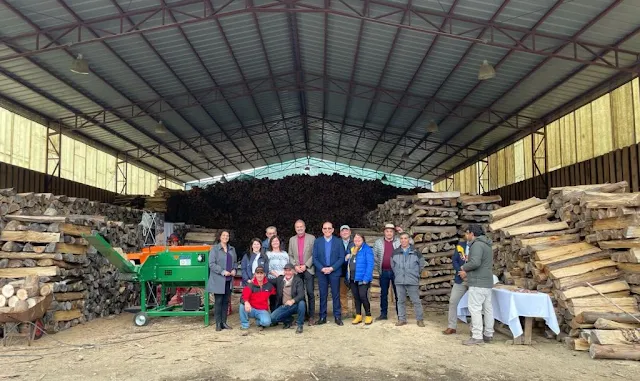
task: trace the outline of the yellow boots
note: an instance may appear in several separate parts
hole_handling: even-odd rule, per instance
[[[363,320],[363,319],[362,315],[357,314],[352,322],[353,325],[360,324]],[[369,325],[372,324],[373,320],[372,316],[366,316],[364,319],[364,321],[365,325]]]

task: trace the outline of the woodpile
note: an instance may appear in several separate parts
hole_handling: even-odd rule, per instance
[[[469,224],[480,224],[485,232],[489,232],[489,224],[492,211],[500,209],[499,203],[503,200],[499,195],[493,196],[479,196],[463,195],[458,199],[460,208],[459,219],[459,235],[462,236],[467,229]],[[490,236],[489,238],[494,238]]]
[[[120,313],[124,308],[137,303],[137,291],[134,286],[118,279],[118,271],[80,236],[100,232],[112,245],[134,250],[139,250],[138,224],[109,221],[106,216],[88,214],[99,210],[110,211],[112,216],[119,216],[131,219],[140,212],[77,199],[73,200],[64,196],[43,197],[32,194],[18,196],[10,190],[0,190],[4,205],[22,205],[22,209],[10,206],[11,214],[2,215],[3,228],[0,232],[0,285],[2,289],[1,305],[9,308],[20,309],[34,305],[40,297],[53,293],[54,299],[45,316],[44,321],[47,330],[55,332],[95,318]],[[51,202],[43,210],[43,199]]]
[[[184,192],[181,190],[174,190],[160,186],[154,192],[154,196],[142,195],[118,195],[114,201],[114,205],[130,207],[137,209],[142,209],[154,212],[165,213],[167,210],[167,201],[172,196]]]
[[[452,286],[455,275],[452,263],[452,257],[455,251],[455,246],[460,239],[458,235],[458,204],[459,192],[444,192],[440,193],[420,193],[416,195],[402,195],[381,204],[373,214],[374,218],[374,226],[379,227],[381,232],[384,224],[389,223],[402,227],[413,239],[415,249],[421,251],[428,265],[421,274],[420,289],[420,294],[424,301],[431,302],[448,302],[450,290]],[[377,233],[380,237],[383,233]]]

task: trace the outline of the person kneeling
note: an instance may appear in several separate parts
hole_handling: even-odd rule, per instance
[[[303,328],[306,308],[305,299],[305,294],[304,285],[302,279],[294,276],[294,267],[290,262],[284,266],[284,276],[275,279],[277,292],[277,299],[276,304],[277,308],[271,313],[271,321],[274,323],[284,322],[284,329],[291,328],[292,316],[297,313],[297,328],[296,333],[303,333]]]
[[[249,318],[255,318],[259,329],[260,330],[271,325],[271,317],[269,311],[269,297],[276,294],[276,288],[266,278],[263,267],[257,267],[255,271],[254,278],[243,288],[239,311],[240,315],[241,329],[248,330],[249,326]]]

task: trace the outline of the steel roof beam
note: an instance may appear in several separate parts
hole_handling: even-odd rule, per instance
[[[188,91],[190,90],[183,81],[179,78],[175,72],[145,36],[140,36],[146,45],[167,68],[178,82]],[[144,83],[155,93],[160,96],[160,93],[140,74],[130,65],[122,59],[120,55],[110,46],[103,42],[103,45],[120,60]],[[186,123],[190,128],[200,135],[203,133],[194,125],[188,121],[186,117],[180,113],[177,113]],[[120,14],[125,12],[115,0],[111,0],[112,5],[117,9]],[[216,125],[220,128],[218,123],[208,111],[202,107],[203,111],[209,116]],[[81,19],[71,10],[67,5],[66,9],[77,19]],[[132,25],[136,25],[131,18],[125,19]],[[222,155],[224,155],[219,149],[212,144],[210,145]],[[175,20],[172,12],[168,12],[169,17]],[[175,131],[169,131],[173,134],[177,136]],[[178,28],[181,33],[182,31],[181,25]],[[186,44],[190,45],[188,39]],[[221,168],[217,169],[222,172]],[[92,33],[96,33],[90,29]],[[162,3],[165,0],[161,0]],[[200,151],[196,151],[197,154]],[[62,0],[57,1],[62,2]]]
[[[347,118],[350,110],[352,99],[351,95],[353,91],[355,75],[357,68],[360,51],[360,47],[364,28],[364,20],[360,20],[359,32],[356,40],[356,44],[352,61],[352,66],[348,88],[347,95],[346,93],[347,99],[345,103],[342,120],[343,128]],[[363,0],[363,6],[362,13],[363,15],[368,13],[369,0]],[[340,135],[338,139],[338,149],[340,148],[342,141],[342,135]],[[349,8],[353,10],[350,6]]]
[[[240,139],[252,136],[257,138],[261,135],[284,131],[298,131],[304,129],[304,125],[299,116],[285,118],[271,124],[259,124],[227,130],[227,136],[218,132],[208,135],[207,138],[215,140],[219,143],[226,142],[226,136],[232,139]],[[185,142],[179,140],[168,142],[169,148],[159,145],[144,146],[144,150],[137,148],[126,151],[127,154],[137,158],[144,158],[151,155],[160,156],[183,150],[200,147],[209,144],[203,141],[203,137],[197,137]],[[391,141],[396,139],[399,134],[390,132],[381,133],[381,131],[370,128],[363,129],[358,125],[352,125],[347,123],[342,130],[343,136],[359,137],[363,140],[374,142],[381,141]],[[340,121],[327,120],[318,117],[309,116],[307,128],[311,131],[334,133],[339,134],[342,126]],[[424,141],[420,138],[407,136],[407,140],[413,144],[420,145],[419,150],[430,152],[432,146],[441,143],[437,141],[431,140]],[[467,158],[480,151],[468,148],[456,154],[460,157]],[[444,155],[463,147],[456,145],[447,145],[440,148]],[[240,162],[228,161],[232,164],[236,163],[241,164],[247,160]]]
[[[297,1],[294,8],[281,8],[282,4],[287,4],[291,1],[276,1],[252,7],[246,4],[242,8],[228,9],[230,1],[213,13],[208,12],[208,6],[201,7],[202,13],[179,9],[194,4],[204,4],[206,0],[185,0],[165,5],[155,6],[129,11],[122,15],[113,15],[60,25],[35,32],[25,33],[0,39],[0,42],[10,46],[20,46],[28,51],[0,56],[0,62],[41,53],[47,51],[63,49],[59,46],[53,46],[52,42],[65,41],[63,44],[71,43],[77,46],[89,43],[165,29],[219,19],[225,17],[253,12],[304,13],[326,13],[384,25],[392,26],[433,35],[441,35],[447,38],[471,42],[478,42],[495,47],[604,67],[616,70],[638,73],[640,69],[623,66],[622,58],[634,62],[640,58],[640,53],[617,47],[613,49],[613,57],[596,56],[593,61],[593,53],[611,48],[604,45],[539,31],[530,35],[527,41],[520,41],[520,37],[528,32],[528,29],[499,23],[488,23],[487,20],[407,6],[390,1],[372,0],[372,4],[388,8],[388,12],[378,17],[370,17],[351,8],[337,10]],[[407,9],[416,16],[409,25],[401,25],[388,17]],[[490,38],[481,41],[465,35],[471,31],[485,27],[490,29]],[[98,37],[90,38],[77,32],[83,28],[93,28],[103,34]],[[170,22],[164,17],[168,11],[178,12],[185,18],[176,22]],[[125,18],[132,16],[142,17],[141,21],[129,28],[125,27]],[[553,47],[571,45],[567,52],[549,52]],[[450,27],[440,28],[435,24],[442,19],[447,20]],[[111,31],[104,29],[104,25],[110,21],[114,26]],[[51,41],[44,33],[57,36]],[[28,38],[28,47],[22,46]],[[436,23],[428,18],[437,18]],[[456,33],[452,30],[463,30]]]
[[[449,83],[449,79],[453,76],[465,61],[476,45],[474,41],[466,50],[453,68],[440,84],[434,93],[434,97]],[[499,8],[498,8],[489,21],[491,24],[499,16],[506,7],[510,0],[504,0]],[[483,81],[478,81],[474,86],[459,102],[463,104],[466,100]],[[409,125],[409,126],[405,131],[405,133],[413,128],[422,115],[421,111],[414,119]],[[553,8],[534,26],[533,30],[546,19],[547,16],[551,14]],[[482,28],[478,35],[478,39],[482,39],[488,28]],[[446,116],[438,121],[436,125],[442,125],[446,118]],[[431,102],[429,100],[425,105],[425,109],[427,109]],[[556,6],[563,2],[565,0],[561,0],[556,3]],[[424,136],[429,136],[433,133],[427,132]],[[413,150],[410,150],[409,155],[413,154]],[[431,153],[424,158],[430,157]],[[400,140],[395,144],[399,144]],[[523,40],[527,38],[524,36]]]
[[[300,43],[297,19],[296,13],[292,14],[288,14],[287,20],[289,25],[289,35],[292,48],[292,56],[297,88],[301,88],[301,85],[304,81],[304,75],[301,60]],[[307,114],[306,95],[303,90],[299,90],[298,93],[299,108],[303,123],[304,129],[304,137],[306,149],[308,151],[309,137],[309,133],[307,123]],[[286,4],[289,8],[293,6],[292,4]],[[257,19],[256,13],[253,13],[253,17]],[[273,79],[273,74],[270,69],[270,75]],[[275,87],[275,80],[272,80],[272,83]],[[260,36],[261,42],[263,38]]]
[[[51,76],[56,78],[67,86],[73,89],[94,103],[102,106],[102,102],[86,94],[65,80],[55,75],[49,71],[40,64],[35,62],[33,58],[26,57],[27,61]],[[35,30],[40,30],[38,25],[34,23],[17,9],[4,0],[0,0],[4,5],[21,19],[26,22],[29,26]],[[140,145],[114,130],[107,127],[105,123],[96,122],[95,124],[130,144],[139,147]],[[157,141],[157,139],[155,139],[139,128],[129,123],[132,127],[152,140]],[[80,111],[71,107],[62,107],[74,113],[80,114]],[[75,58],[73,54],[70,53],[68,49],[64,49],[64,52],[71,58]],[[51,100],[55,103],[60,104],[60,103],[53,100],[43,92],[41,95],[45,98]],[[176,166],[162,158],[161,161],[170,166]],[[96,74],[96,77],[106,84],[109,84],[103,78]],[[181,155],[177,155],[178,157],[187,162],[189,161]],[[18,77],[6,75],[14,80]],[[183,181],[174,176],[174,179],[180,182]],[[67,125],[67,123],[58,121],[59,124]],[[28,87],[26,81],[21,85]],[[160,173],[164,172],[163,170],[155,169]],[[155,167],[145,163],[148,167],[155,168]],[[130,100],[123,95],[124,99]],[[117,149],[113,149],[116,151],[121,151]],[[9,48],[13,50],[14,48]]]
[[[434,38],[431,44],[425,53],[421,61],[404,90],[402,97],[400,98],[400,102],[404,101],[406,95],[409,91],[414,81],[424,65],[441,36],[437,34]],[[413,125],[423,113],[421,110],[414,120],[399,139],[390,151],[389,156],[393,152],[402,139],[411,129]],[[394,109],[387,120],[383,128],[383,132],[389,127],[396,113],[400,108],[399,104]],[[454,0],[447,14],[452,14],[456,7],[459,0]],[[447,18],[441,23],[440,29],[444,28],[447,22]],[[413,151],[412,149],[408,154],[410,156]],[[427,101],[427,105],[431,103]],[[375,145],[372,151],[375,149]]]
[[[551,56],[543,60],[530,71],[525,76],[521,78],[500,96],[491,103],[489,107],[493,106],[527,79],[535,73],[551,59]],[[620,4],[623,0],[615,0],[604,10],[597,15],[574,34],[573,38],[577,38],[613,9]],[[514,112],[520,112],[537,100],[544,94],[560,85],[556,83],[537,95],[533,100],[528,102],[517,110]],[[494,125],[477,136],[471,139],[470,143],[489,133],[498,127]],[[632,32],[616,43],[616,45],[622,44],[629,38],[637,33],[637,28],[636,31]],[[469,126],[473,123],[468,123],[451,135],[454,136]],[[502,64],[513,52],[509,52],[498,64]],[[438,166],[447,161],[449,159],[444,159],[435,166]],[[571,73],[565,77],[565,80],[574,75],[574,73]],[[565,46],[557,47],[557,51],[562,50]],[[446,142],[451,141],[451,137],[445,141]],[[580,68],[574,72],[576,73],[582,68]],[[538,26],[542,23],[538,23],[536,25]]]
[[[246,84],[247,83],[247,79],[237,59],[229,41],[219,19],[215,19],[215,23],[216,23],[219,31],[231,57],[234,62],[237,69],[247,90],[250,92],[249,96],[254,107],[263,125],[265,122],[264,118],[255,100],[254,95]],[[276,147],[275,144],[270,136],[269,136],[272,146]],[[256,149],[257,146],[251,137],[250,139]],[[269,163],[265,161],[266,164],[270,164]]]
[[[381,88],[390,60],[397,44],[397,41],[401,33],[401,29],[397,29],[393,38],[391,46],[388,52],[380,75],[376,87]],[[363,122],[362,127],[364,128],[368,122],[372,111],[379,97],[380,93],[376,91],[374,94],[374,98],[369,105],[368,109]],[[402,12],[402,17],[400,23],[404,24],[408,12],[406,10]],[[377,141],[370,152],[373,153],[377,145]],[[409,0],[408,5],[410,8],[413,0]],[[355,146],[358,146],[360,139],[359,137],[356,142]],[[386,130],[386,126],[383,129],[384,132]],[[349,165],[352,164],[350,160]]]
[[[125,105],[97,110],[77,115],[59,118],[60,120],[70,123],[77,117],[81,116],[86,119],[104,123],[109,123],[122,120],[119,116],[108,115],[114,112],[126,114],[126,120],[147,116],[156,117],[165,112],[180,110],[187,108],[222,102],[267,92],[299,91],[299,87],[285,80],[294,73],[288,73],[275,76],[275,80],[282,82],[276,87],[267,85],[271,78],[263,78],[221,86],[215,86],[209,89],[178,94],[146,101],[135,102]],[[466,120],[470,120],[486,124],[503,123],[502,127],[520,130],[526,125],[540,123],[540,120],[523,114],[518,114],[512,117],[522,121],[522,125],[509,122],[513,113],[506,111],[481,107],[449,100],[423,96],[375,86],[353,81],[353,85],[366,90],[352,93],[350,97],[372,101],[375,100],[376,93],[381,94],[386,94],[391,100],[382,99],[378,96],[377,102],[401,108],[414,109],[422,111],[426,102],[431,102],[428,112]],[[327,78],[321,75],[308,73],[302,88],[305,92],[322,92],[329,94],[348,95],[349,82],[345,80],[336,78]],[[228,88],[236,88],[239,84],[245,86],[245,90],[224,96],[232,92]],[[324,85],[315,85],[314,82],[324,82],[334,84],[334,90]],[[83,124],[79,124],[77,128],[83,128]]]

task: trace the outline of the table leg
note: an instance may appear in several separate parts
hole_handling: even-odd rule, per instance
[[[533,321],[534,317],[526,317],[525,319],[524,334],[523,333],[524,339],[524,344],[527,345],[531,345],[532,341],[532,335]]]

